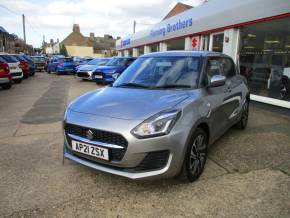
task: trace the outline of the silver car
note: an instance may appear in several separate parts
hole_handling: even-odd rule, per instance
[[[239,74],[233,61],[230,57],[223,54],[210,52],[175,51],[146,54],[140,57],[110,86],[89,92],[72,102],[67,108],[64,118],[64,157],[94,169],[133,179],[179,177],[187,181],[193,181],[199,178],[205,166],[209,146],[235,124],[243,129],[247,126],[249,102],[249,91],[244,77]]]

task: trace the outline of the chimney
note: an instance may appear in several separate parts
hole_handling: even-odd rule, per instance
[[[50,39],[50,43],[52,46],[54,42],[53,39]]]
[[[95,37],[93,32],[91,32],[89,36],[90,36],[90,39],[94,39],[94,37]]]
[[[59,43],[59,38],[57,38],[57,43]]]
[[[113,38],[112,37],[112,36],[108,34],[104,34],[104,38],[107,39]]]
[[[80,29],[79,24],[73,24],[73,32],[77,32],[80,33]]]

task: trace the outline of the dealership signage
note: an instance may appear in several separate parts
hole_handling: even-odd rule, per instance
[[[199,36],[194,36],[193,38],[192,36],[191,43],[193,50],[198,50],[199,44]]]
[[[128,39],[121,40],[121,47],[124,47],[130,45],[130,40],[131,42],[130,38],[126,38]]]
[[[169,33],[175,32],[179,30],[185,29],[192,26],[193,23],[192,18],[183,20],[179,19],[177,22],[173,23],[169,23],[165,26],[153,29],[150,32],[150,36],[153,37],[164,36]]]

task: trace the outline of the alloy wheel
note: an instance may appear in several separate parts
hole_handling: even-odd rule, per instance
[[[189,161],[189,166],[190,172],[194,175],[199,175],[203,169],[205,163],[206,157],[206,141],[204,135],[200,134],[194,139],[192,146],[191,147]]]
[[[281,99],[286,99],[287,95],[287,89],[285,84],[282,84],[282,86],[280,90],[280,95]]]

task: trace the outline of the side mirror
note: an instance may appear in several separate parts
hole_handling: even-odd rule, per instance
[[[120,75],[120,73],[114,73],[112,76],[112,77],[114,81],[117,80],[117,79]]]
[[[215,87],[222,86],[224,85],[226,81],[226,77],[221,75],[215,75],[211,77],[209,87]]]

